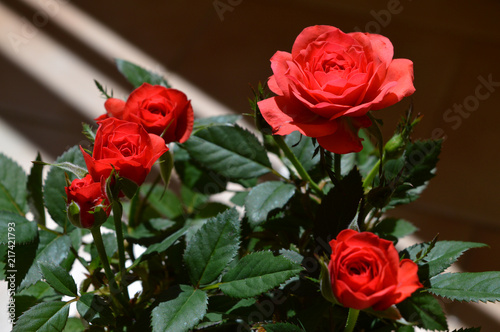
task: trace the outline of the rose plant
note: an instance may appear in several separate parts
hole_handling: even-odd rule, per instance
[[[118,69],[135,87],[126,101],[114,98],[96,81],[104,97],[102,114],[95,125],[83,125],[89,144],[70,148],[53,163],[46,163],[38,156],[28,175],[10,158],[0,154],[0,177],[1,275],[12,287],[9,311],[14,331],[368,331],[411,331],[415,328],[448,331],[448,322],[438,299],[462,301],[498,301],[500,297],[500,272],[446,273],[446,269],[468,250],[486,246],[480,243],[432,240],[397,251],[398,240],[417,231],[409,221],[387,216],[387,211],[416,200],[434,176],[442,143],[438,140],[411,140],[411,133],[422,117],[413,115],[410,106],[391,138],[385,141],[371,112],[391,105],[414,92],[412,62],[404,59],[393,59],[392,42],[380,35],[344,32],[326,25],[306,28],[297,38],[290,53],[279,52],[272,56],[269,89],[277,95],[272,96],[259,84],[251,103],[258,131],[252,132],[238,125],[239,116],[231,115],[194,119],[188,93],[173,90],[165,79],[125,60],[117,60]],[[72,269],[76,266],[83,267],[84,273]],[[51,165],[45,178],[42,170]],[[70,315],[71,305],[77,310]]]

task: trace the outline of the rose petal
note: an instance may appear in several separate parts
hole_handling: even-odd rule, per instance
[[[287,96],[289,88],[289,82],[287,78],[288,66],[288,61],[292,60],[291,54],[286,52],[278,51],[273,56],[271,59],[271,67],[274,73],[273,78],[276,85],[272,84],[268,87],[275,93],[279,95],[283,95]],[[278,87],[278,89],[275,88]]]
[[[299,54],[301,50],[306,48],[309,44],[318,39],[318,37],[326,33],[332,32],[337,30],[340,31],[339,29],[331,26],[321,25],[317,25],[315,26],[307,27],[299,34],[294,43],[292,49],[292,57],[295,58]]]
[[[334,121],[338,124],[337,130],[333,134],[320,137],[317,137],[317,141],[320,146],[329,151],[335,153],[344,154],[353,152],[357,152],[361,151],[363,147],[360,139],[357,133],[358,133],[360,127],[352,126],[347,122],[350,120],[346,120],[342,117]],[[371,122],[368,117],[365,117],[356,121],[357,123],[361,123],[364,125]]]
[[[387,71],[384,83],[381,85],[392,84],[391,86],[387,91],[383,98],[380,102],[374,103],[372,109],[375,110],[381,109],[392,105],[398,102],[403,98],[409,96],[415,92],[415,88],[413,84],[413,62],[407,59],[394,59],[391,63]]]
[[[108,98],[104,104],[105,108],[109,114],[114,117],[121,119],[123,118],[123,114],[125,107],[125,102],[122,100],[114,98]],[[96,122],[102,120],[100,116],[99,118],[96,118]]]
[[[277,135],[287,135],[294,131],[298,131],[307,136],[314,137],[319,134],[320,135],[325,132],[335,132],[337,129],[337,124],[333,121],[327,121],[323,118],[305,109],[304,106],[296,102],[293,103],[289,103],[289,99],[279,96],[277,97],[269,98],[258,103],[259,109],[265,120],[273,129],[273,133]]]

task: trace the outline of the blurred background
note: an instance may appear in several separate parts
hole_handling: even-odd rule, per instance
[[[116,70],[112,59],[122,58],[165,75],[173,87],[184,91],[193,102],[196,116],[249,112],[248,98],[252,96],[251,87],[266,81],[271,74],[269,58],[278,50],[290,51],[295,38],[305,27],[318,24],[334,25],[345,32],[360,31],[383,34],[391,40],[395,49],[395,58],[408,58],[414,62],[416,94],[393,107],[373,113],[384,121],[384,136],[388,138],[412,100],[415,112],[425,115],[413,138],[445,138],[437,175],[419,201],[394,211],[395,215],[407,218],[419,227],[418,240],[430,241],[438,232],[440,240],[478,241],[489,244],[490,248],[472,250],[461,258],[458,269],[470,271],[500,270],[500,155],[499,151],[500,95],[500,2],[495,0],[446,0],[437,2],[404,0],[365,1],[297,0],[196,0],[132,1],[1,0],[0,8],[0,152],[9,155],[27,168],[40,150],[45,161],[51,161],[71,146],[85,142],[80,128],[82,122],[92,123],[92,119],[104,112],[104,101],[94,84],[93,78],[114,91],[114,97],[124,98],[132,89]],[[499,305],[443,303],[454,319],[468,326],[484,325],[483,331],[497,331],[500,326]]]

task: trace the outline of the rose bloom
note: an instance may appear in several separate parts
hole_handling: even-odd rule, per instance
[[[104,182],[95,182],[90,174],[88,174],[82,179],[77,179],[73,180],[70,186],[64,188],[67,196],[67,201],[68,207],[72,202],[76,203],[79,209],[79,221],[75,224],[74,219],[70,218],[70,219],[77,227],[86,228],[90,228],[94,226],[95,220],[94,212],[97,207],[102,207],[106,213],[106,217],[110,215],[111,209],[104,190]]]
[[[163,137],[167,143],[174,142],[178,142],[183,143],[188,139],[193,129],[194,115],[191,104],[184,93],[178,90],[167,88],[157,85],[153,86],[147,83],[143,83],[140,87],[136,89],[131,93],[126,102],[122,100],[114,98],[109,98],[105,103],[105,107],[108,113],[97,118],[96,121],[102,120],[110,116],[129,121],[141,124],[149,132]]]
[[[277,96],[260,101],[258,105],[261,113],[276,135],[286,135],[296,130],[306,136],[316,138],[320,146],[329,151],[341,154],[360,151],[362,147],[361,140],[357,134],[360,128],[370,127],[371,123],[367,113],[372,110],[379,110],[394,104],[415,91],[413,84],[413,63],[406,59],[393,59],[393,47],[389,39],[381,35],[356,32],[347,34],[332,26],[312,26],[303,30],[294,42],[291,53],[279,51],[271,58],[271,66],[273,73],[268,82],[269,87]]]
[[[329,241],[332,250],[331,259],[328,267],[333,292],[337,300],[346,307],[362,310],[371,307],[375,310],[383,310],[406,299],[416,290],[423,287],[417,275],[418,265],[409,259],[399,260],[399,256],[392,242],[381,238],[370,232],[358,232],[350,229],[341,231],[335,240]]]
[[[138,185],[141,185],[150,171],[152,166],[160,156],[168,150],[163,139],[156,135],[147,133],[142,126],[136,123],[126,121],[113,118],[109,118],[98,122],[99,126],[96,135],[92,157],[81,148],[87,168],[94,181],[98,181],[103,177],[107,179],[114,168],[120,177],[130,179]]]

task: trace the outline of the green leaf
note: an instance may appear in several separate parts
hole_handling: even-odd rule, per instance
[[[184,225],[189,228],[186,234],[185,239],[186,243],[189,243],[198,230],[211,218],[215,217],[219,214],[224,212],[229,209],[229,206],[218,202],[210,202],[203,206],[203,209],[199,210],[193,217],[186,220]]]
[[[71,296],[75,297],[78,296],[77,292],[77,288],[75,282],[73,278],[66,270],[59,266],[49,263],[39,263],[40,269],[47,283],[52,287],[58,292],[64,295]]]
[[[164,252],[183,235],[184,235],[187,229],[186,228],[182,228],[165,239],[162,242],[154,244],[148,247],[148,248],[143,254],[144,257],[153,253],[157,253]]]
[[[200,193],[191,189],[184,185],[181,185],[181,198],[184,204],[185,209],[187,214],[191,214],[197,211],[205,205],[206,205],[209,198],[208,196]]]
[[[26,190],[27,177],[21,166],[11,159],[0,152],[0,210],[13,212],[24,216],[27,210],[27,188]]]
[[[319,163],[320,159],[320,155],[318,154],[314,155],[315,148],[313,143],[312,138],[305,136],[301,135],[298,131],[295,131],[285,137],[286,144],[290,146],[291,150],[300,162],[306,171],[310,171]]]
[[[42,277],[39,266],[40,263],[51,263],[57,265],[61,263],[67,257],[70,250],[71,242],[70,237],[66,235],[60,236],[53,236],[52,234],[40,233],[40,243],[37,250],[36,256],[25,278],[21,283],[20,287],[21,289],[29,286],[39,281]]]
[[[34,241],[29,243],[17,245],[15,247],[15,253],[16,261],[8,260],[9,256],[9,250],[8,245],[0,245],[0,246],[4,252],[2,255],[4,265],[2,268],[6,278],[10,278],[14,277],[15,285],[17,289],[28,272],[31,268],[35,258],[38,245],[39,245],[39,239],[37,236]]]
[[[247,195],[248,197],[249,191],[240,191],[242,192],[237,192],[231,197],[230,201],[234,204],[238,206],[244,206]]]
[[[49,332],[62,331],[65,327],[69,312],[69,305],[64,302],[44,302],[34,306],[20,316],[17,322],[14,326],[12,332]]]
[[[174,160],[171,152],[170,151],[166,151],[166,152],[162,154],[158,160],[159,165],[160,169],[160,174],[164,184],[167,188],[170,181],[171,176],[174,165]]]
[[[301,328],[295,325],[288,323],[277,323],[273,324],[270,324],[264,325],[265,331],[268,332],[303,332],[305,331]]]
[[[126,235],[126,239],[138,240],[142,240],[147,238],[151,238],[155,237],[159,235],[164,231],[176,225],[175,222],[167,219],[159,218],[155,218],[143,222],[138,226],[134,229],[129,229]]]
[[[299,274],[302,270],[301,266],[281,256],[275,256],[269,251],[251,253],[245,256],[222,277],[222,282],[219,287],[226,295],[238,298],[245,298],[255,296],[263,293],[283,283],[289,279]]]
[[[68,318],[68,319],[64,329],[62,332],[84,332],[85,330],[85,328],[83,324],[81,319],[79,318],[73,317]]]
[[[439,155],[441,151],[442,140],[428,140],[426,141],[419,141],[409,144],[405,154],[405,169],[404,171],[406,176],[405,181],[410,183],[415,187],[421,186],[435,176],[434,170],[439,159]]]
[[[68,162],[63,162],[50,164],[52,163],[38,162],[34,162],[34,164],[45,165],[59,168],[60,169],[71,173],[80,179],[84,178],[87,174],[88,172],[86,168],[72,163]]]
[[[275,209],[281,208],[288,202],[295,192],[295,186],[291,184],[277,181],[269,181],[258,185],[251,190],[245,200],[246,215],[248,216],[249,222],[253,227],[257,226],[266,221],[269,213]]]
[[[60,301],[63,297],[55,291],[52,287],[45,282],[40,281],[35,284],[15,294],[15,309],[16,319],[29,309],[39,303],[43,302],[47,302]]]
[[[483,272],[473,273],[469,272],[463,273],[447,273],[438,275],[430,279],[430,287],[426,290],[431,293],[451,300],[473,302],[493,302],[500,301],[500,271],[493,271],[489,272]]]
[[[234,125],[240,118],[241,120],[241,115],[220,115],[222,116],[217,116],[202,118],[198,118],[194,120],[193,130],[196,131],[207,127],[214,126]]]
[[[45,209],[43,197],[43,166],[35,162],[32,167],[30,173],[28,177],[27,184],[28,202],[34,215],[34,220],[44,225],[45,223]],[[37,162],[42,162],[41,157],[39,152],[36,159]]]
[[[76,306],[78,312],[86,321],[91,322],[97,324],[102,324],[107,325],[115,319],[109,305],[106,301],[100,297],[91,293],[86,293],[81,296],[77,302]]]
[[[166,251],[169,247],[175,243],[179,238],[185,234],[188,228],[184,226],[183,228],[172,234],[166,238],[161,242],[150,245],[147,249],[141,256],[137,258],[129,269],[131,269],[138,265],[142,261],[143,261],[154,253],[158,253]]]
[[[214,126],[202,129],[194,133],[187,142],[182,145],[189,153],[191,157],[204,166],[232,180],[244,179],[248,179],[260,176],[271,171],[271,165],[264,148],[253,134],[242,128],[237,126],[233,127],[225,126]]]
[[[106,254],[108,257],[112,257],[117,251],[118,250],[118,246],[116,238],[116,233],[106,233],[102,235],[104,247],[105,247]]]
[[[296,251],[289,250],[285,249],[281,249],[279,252],[282,256],[297,264],[301,264],[304,259],[304,258],[301,254]]]
[[[486,247],[487,245],[481,243],[454,241],[438,241],[425,257],[418,262],[419,268],[419,275],[422,280],[426,280],[442,272],[451,265],[466,251],[472,248],[477,248]],[[419,253],[425,252],[431,243],[423,243],[421,244],[417,244],[405,249],[402,253],[403,256],[417,261]]]
[[[179,199],[175,193],[168,189],[166,189],[160,186],[155,186],[152,190],[149,196],[147,201],[148,205],[162,216],[168,219],[173,220],[182,215],[183,213],[182,207],[182,203]],[[140,186],[140,193],[145,196],[151,187],[151,184],[144,184]]]
[[[425,188],[428,182],[435,174],[435,170],[439,155],[441,151],[442,140],[428,140],[426,141],[417,141],[413,143],[409,143],[404,156],[404,165],[402,169],[402,173],[401,180],[402,184],[398,186],[394,194],[391,203],[392,205],[407,204],[417,199]],[[394,170],[391,175],[387,175],[387,170],[385,173],[388,178],[392,178],[398,176],[400,170]]]
[[[391,218],[385,218],[379,223],[374,227],[373,232],[379,235],[386,235],[391,236],[397,238],[401,238],[411,234],[418,230],[412,223],[403,219]]]
[[[107,88],[108,87],[103,87],[101,83],[94,79],[94,82],[96,86],[101,93],[103,97],[108,98],[112,98],[113,96],[113,90],[111,90],[110,94],[108,93]]]
[[[207,311],[207,305],[208,297],[205,292],[186,285],[180,285],[182,291],[178,297],[172,300],[160,303],[152,312],[152,324],[153,332],[182,332],[190,330],[192,328],[203,318]]]
[[[418,323],[418,326],[430,330],[446,331],[448,328],[446,317],[442,309],[440,304],[435,297],[430,294],[417,292],[399,304],[397,306],[404,318],[410,322],[414,322]]]
[[[0,211],[0,244],[7,244],[11,241],[15,241],[15,245],[30,243],[34,241],[38,234],[38,227],[36,223],[28,220],[16,213],[12,212]]]
[[[236,209],[230,209],[205,223],[195,234],[187,246],[184,254],[184,258],[191,280],[194,285],[202,285],[210,283],[216,279],[237,254],[240,240],[240,230],[239,215]]]
[[[73,229],[74,227],[68,220],[66,212],[66,204],[65,200],[66,194],[64,189],[66,185],[65,172],[64,170],[56,167],[52,167],[47,175],[44,188],[45,202],[48,211],[53,220],[64,229]],[[68,162],[83,168],[86,167],[82,154],[78,146],[74,146],[67,150],[64,154],[57,158],[56,163]],[[77,177],[72,173],[68,175],[71,181]]]
[[[170,88],[170,86],[166,80],[162,76],[151,71],[145,69],[130,62],[122,59],[115,59],[116,65],[121,74],[136,88],[140,87],[144,83],[148,83],[152,85],[160,85],[165,87]]]
[[[227,185],[228,179],[215,172],[204,167],[190,157],[189,153],[184,149],[175,146],[174,155],[174,163],[176,171],[183,184],[194,191],[204,195],[209,195],[218,193],[224,191]]]
[[[96,132],[96,130],[92,128],[89,124],[85,123],[82,123],[82,132],[87,139],[89,139],[92,144],[95,142]]]
[[[116,182],[118,185],[118,187],[123,194],[125,194],[126,197],[130,199],[135,196],[139,188],[139,186],[133,181],[127,178],[116,176]]]
[[[20,296],[33,297],[36,301],[40,302],[42,301],[47,302],[57,300],[61,298],[61,295],[56,292],[47,282],[43,281],[39,281],[29,287],[28,287],[17,293]]]
[[[326,244],[331,239],[335,238],[341,230],[346,229],[354,219],[358,210],[358,207],[364,192],[361,176],[357,168],[353,168],[348,175],[341,179],[337,185],[329,191],[322,201],[316,216],[316,221],[314,225],[314,233],[315,239],[322,239]],[[328,236],[331,238],[326,238]]]

